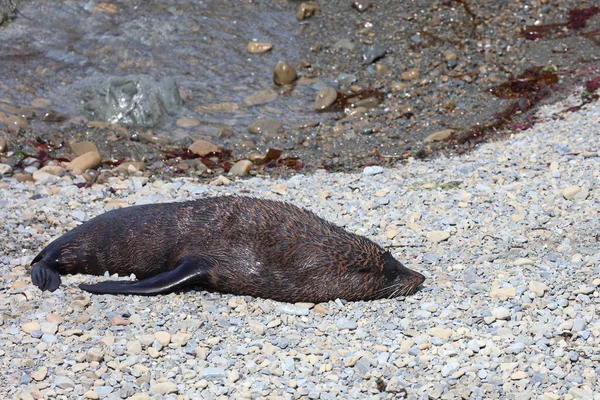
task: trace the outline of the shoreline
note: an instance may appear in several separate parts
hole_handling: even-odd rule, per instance
[[[507,140],[483,144],[469,154],[401,164],[394,168],[368,168],[360,173],[316,173],[283,180],[256,177],[221,186],[198,184],[185,178],[159,182],[140,177],[110,178],[107,184],[78,189],[67,175],[40,185],[3,178],[0,185],[0,230],[6,239],[0,246],[0,366],[0,395],[5,398],[63,396],[67,398],[165,398],[211,396],[257,397],[278,395],[282,398],[394,398],[402,392],[415,399],[427,394],[431,398],[599,398],[598,362],[600,295],[600,145],[600,108],[595,102],[574,113],[561,113],[562,120],[553,120],[565,102],[541,108],[542,123]],[[270,300],[192,291],[151,298],[90,295],[79,290],[75,284],[97,280],[88,276],[66,276],[57,292],[41,294],[30,282],[26,266],[42,247],[76,225],[112,207],[226,194],[239,194],[288,201],[311,210],[322,217],[389,248],[399,261],[427,276],[423,290],[405,299],[347,303],[340,300],[319,305],[287,305]],[[450,234],[441,241],[432,231]]]

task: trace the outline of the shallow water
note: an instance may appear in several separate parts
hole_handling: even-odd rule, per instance
[[[296,4],[263,4],[231,0],[195,2],[185,1],[115,1],[116,13],[98,11],[96,2],[36,0],[22,4],[18,18],[2,29],[0,45],[1,75],[0,96],[14,104],[25,105],[40,97],[52,100],[52,108],[71,116],[82,114],[81,95],[76,89],[82,81],[97,76],[149,74],[158,79],[167,76],[174,77],[183,93],[184,107],[177,116],[195,117],[205,123],[245,127],[259,118],[278,118],[286,128],[321,118],[310,108],[318,87],[297,86],[291,93],[283,93],[273,102],[261,106],[243,107],[242,99],[258,91],[271,88],[283,91],[272,84],[272,70],[278,61],[286,60],[293,65],[299,61],[298,56],[302,39],[295,15]],[[273,43],[273,50],[265,54],[249,54],[246,45],[253,39]],[[228,102],[220,110],[196,111],[196,107]],[[174,126],[174,118],[162,128],[167,131]]]

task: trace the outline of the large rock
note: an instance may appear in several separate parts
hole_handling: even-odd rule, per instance
[[[93,119],[115,123],[147,127],[159,126],[167,116],[176,112],[180,107],[182,103],[175,79],[167,77],[157,81],[151,76],[142,74],[119,77],[94,77],[86,79],[76,84],[75,94],[81,96],[84,104],[84,110]]]

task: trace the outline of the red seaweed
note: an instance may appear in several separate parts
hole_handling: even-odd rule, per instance
[[[539,25],[531,25],[527,26],[521,30],[521,34],[528,40],[538,40],[546,36],[548,36],[559,31],[563,28],[566,27],[572,30],[582,30],[586,25],[588,20],[600,12],[600,8],[596,6],[590,6],[592,7],[577,9],[571,9],[568,13],[569,17],[567,22]],[[584,34],[582,35],[589,38],[589,34]],[[595,38],[590,38],[596,42]]]
[[[600,8],[596,6],[591,6],[591,7],[580,9],[572,9],[568,11],[569,19],[567,25],[570,29],[578,30],[584,28],[588,20],[600,12]]]

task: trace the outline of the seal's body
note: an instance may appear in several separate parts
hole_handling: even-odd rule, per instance
[[[393,258],[391,254],[366,238],[352,234],[318,217],[311,212],[286,203],[245,197],[217,197],[186,202],[144,205],[109,211],[85,223],[52,242],[32,262],[32,282],[42,290],[55,291],[61,283],[60,275],[79,273],[102,275],[106,271],[123,275],[135,274],[139,281],[107,281],[90,285],[83,284],[79,287],[91,293],[154,295],[192,286],[227,293],[260,297],[289,302],[320,302],[341,298],[348,300],[367,300],[412,294],[424,279],[422,275],[407,268]]]

